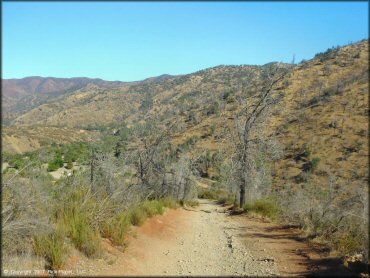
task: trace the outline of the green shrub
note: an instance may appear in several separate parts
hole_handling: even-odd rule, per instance
[[[305,157],[309,157],[311,153],[311,152],[310,148],[308,144],[305,144],[304,147],[304,155]]]
[[[154,205],[156,208],[156,213],[161,215],[163,214],[165,210],[165,206],[163,202],[161,201],[163,200],[158,200],[160,201],[155,201]]]
[[[52,162],[48,164],[47,170],[48,172],[55,171],[59,169],[59,166],[53,162]]]
[[[12,159],[9,164],[14,167],[14,168],[19,170],[23,168],[25,165],[25,160],[21,158],[14,158],[16,159]]]
[[[183,144],[183,145],[188,146],[194,145],[198,140],[199,142],[199,136],[195,135],[194,135],[190,137],[186,139],[186,140]]]
[[[52,161],[48,164],[47,171],[54,171],[62,167],[63,167],[64,163],[62,157],[63,156],[59,153],[57,153],[57,154],[53,161]]]
[[[145,212],[145,214],[149,217],[153,216],[157,214],[157,209],[155,205],[154,206],[154,201],[144,201],[141,206],[141,207]]]
[[[186,121],[191,123],[194,124],[198,124],[200,120],[199,117],[199,115],[192,110],[191,110],[188,115],[187,118],[187,120]]]
[[[265,217],[267,217],[271,219],[276,219],[279,214],[279,210],[276,204],[270,199],[260,199],[250,204],[246,204],[243,209],[246,213],[254,212]]]
[[[312,170],[315,170],[317,168],[320,161],[320,158],[316,157],[314,157],[311,162],[312,168]]]
[[[225,92],[222,97],[224,99],[222,100],[227,100],[230,95],[230,92]]]

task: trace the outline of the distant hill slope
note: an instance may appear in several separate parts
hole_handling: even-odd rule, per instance
[[[26,112],[39,105],[87,86],[92,85],[101,88],[109,88],[119,86],[126,83],[117,81],[115,82],[106,81],[99,79],[93,79],[81,77],[82,78],[66,78],[40,77],[37,76],[33,77],[28,77],[20,79],[2,79],[2,98],[3,118],[7,123],[19,115]]]
[[[223,94],[237,92],[242,88],[250,88],[250,92],[256,91],[258,85],[261,81],[260,77],[261,67],[253,66],[220,66],[195,73],[176,77],[167,76],[158,78],[152,78],[133,84],[127,84],[111,89],[96,87],[84,87],[75,91],[71,94],[65,95],[57,100],[45,103],[17,117],[15,121],[17,125],[45,125],[79,127],[100,126],[120,122],[124,119],[131,123],[155,116],[169,119],[172,114],[194,112],[206,109],[205,105],[212,105],[216,102],[222,101]]]

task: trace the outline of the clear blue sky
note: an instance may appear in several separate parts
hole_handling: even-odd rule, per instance
[[[343,45],[363,39],[368,38],[368,2],[259,2],[150,2],[55,2],[3,2],[2,43],[2,62],[3,78],[21,78],[27,76],[77,77],[81,76],[111,80],[133,81],[163,74],[183,74],[218,65],[263,64],[273,61],[291,62],[294,53],[298,62],[303,59],[308,59],[332,46]]]

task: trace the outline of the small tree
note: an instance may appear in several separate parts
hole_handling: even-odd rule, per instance
[[[239,201],[240,208],[244,206],[246,201],[246,189],[251,187],[250,180],[252,171],[255,167],[254,162],[254,150],[259,149],[255,147],[264,139],[264,135],[262,131],[262,124],[267,116],[266,112],[278,101],[280,94],[274,94],[274,90],[276,86],[290,71],[290,67],[279,64],[273,64],[264,70],[263,75],[264,81],[264,85],[260,94],[257,94],[253,97],[249,98],[245,106],[237,116],[236,127],[237,134],[234,137],[234,152],[233,159],[235,162],[237,179],[239,183],[240,192]]]

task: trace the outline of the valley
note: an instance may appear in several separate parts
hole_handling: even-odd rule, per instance
[[[273,63],[262,65],[219,66],[184,75],[163,75],[134,82],[109,81],[85,78],[52,78],[32,77],[3,80],[2,89],[3,124],[2,137],[3,249],[5,253],[3,269],[23,269],[28,266],[49,270],[68,269],[82,275],[208,275],[273,276],[360,273],[368,262],[368,112],[369,96],[368,39],[341,47],[333,47],[309,60],[297,64]],[[360,271],[348,267],[348,262],[355,257],[362,267]]]

